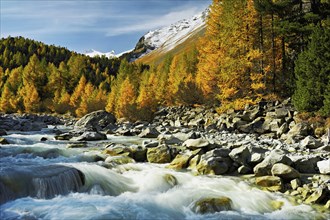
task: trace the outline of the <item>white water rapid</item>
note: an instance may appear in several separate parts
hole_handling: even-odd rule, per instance
[[[178,172],[165,168],[165,165],[159,165],[144,163],[134,163],[116,166],[110,169],[103,167],[101,162],[94,162],[93,158],[102,151],[101,142],[88,143],[89,148],[75,149],[66,148],[68,141],[55,141],[50,129],[46,129],[40,132],[12,133],[3,137],[9,141],[10,145],[0,145],[0,219],[6,220],[17,219],[172,219],[285,219],[327,219],[326,215],[318,212],[308,205],[295,205],[281,194],[267,192],[260,190],[239,177],[217,176],[195,176],[187,172]],[[224,197],[230,198],[232,204],[230,210],[203,214],[196,212],[196,202],[205,198],[217,198]],[[109,136],[107,141],[121,143],[142,141],[138,138],[113,137]],[[275,208],[273,202],[278,202],[282,204],[281,208]],[[40,142],[41,137],[46,137],[48,141]]]

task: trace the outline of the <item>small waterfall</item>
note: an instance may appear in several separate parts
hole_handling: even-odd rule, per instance
[[[9,200],[28,196],[47,199],[51,198],[57,195],[65,195],[71,192],[77,192],[85,183],[85,178],[83,173],[79,170],[72,167],[60,165],[41,165],[39,166],[15,167],[11,168],[7,168],[0,171],[0,202],[3,203]]]

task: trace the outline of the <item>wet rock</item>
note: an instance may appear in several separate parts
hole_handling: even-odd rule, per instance
[[[291,179],[299,178],[300,176],[299,172],[297,171],[293,168],[285,164],[281,163],[277,163],[275,164],[274,164],[271,170],[272,175],[280,177],[286,180],[293,180]]]
[[[231,210],[232,208],[232,202],[230,198],[226,197],[221,197],[217,198],[204,198],[199,200],[195,202],[192,208],[192,210],[196,213],[204,214],[209,213],[213,213],[218,212]]]
[[[44,142],[48,140],[46,137],[43,137],[39,140],[43,142]]]
[[[326,160],[324,160],[317,162],[317,166],[319,170],[320,173],[323,174],[329,175],[330,173],[330,159]]]
[[[147,151],[147,161],[151,163],[167,163],[171,162],[171,156],[170,149],[165,145],[160,145],[160,146],[152,148],[148,148]]]
[[[286,152],[282,150],[276,149],[274,151],[273,149],[270,153],[261,163],[257,164],[254,168],[254,172],[256,176],[270,175],[272,166],[277,163],[282,163],[287,165],[291,165],[292,163],[291,159],[286,156]]]
[[[4,138],[0,137],[0,144],[5,145],[11,144]]]
[[[116,122],[116,118],[113,116],[114,115],[103,110],[99,110],[88,114],[83,117],[76,122],[74,126],[75,129],[90,128],[94,128],[98,130],[100,130],[104,128],[110,124],[114,124]]]
[[[157,138],[160,133],[153,127],[149,127],[145,129],[138,135],[138,136],[142,138]]]
[[[258,177],[255,179],[255,183],[259,186],[263,187],[268,190],[271,191],[281,191],[283,186],[282,183],[281,178],[276,176],[261,176],[263,177]]]
[[[283,201],[274,200],[270,202],[272,203],[271,204],[274,209],[275,210],[279,210],[283,207],[284,203]]]

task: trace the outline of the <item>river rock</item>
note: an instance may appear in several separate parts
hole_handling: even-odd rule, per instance
[[[292,163],[291,159],[286,156],[286,152],[282,150],[276,149],[274,151],[273,149],[270,153],[261,163],[257,164],[254,168],[254,172],[256,176],[270,175],[272,166],[277,163],[282,163],[287,165],[291,165]]]
[[[299,172],[293,168],[285,164],[281,163],[278,163],[274,164],[271,170],[272,175],[280,177],[286,180],[291,180],[297,178],[301,177],[300,176]]]
[[[208,140],[201,138],[197,138],[199,139],[190,139],[186,140],[183,144],[183,146],[185,146],[190,149],[194,150],[198,148],[207,148],[210,144]]]
[[[70,143],[65,147],[68,148],[86,148],[87,147],[87,143],[85,142],[80,142],[76,143]]]
[[[173,135],[171,134],[161,134],[156,138],[158,139],[160,143],[165,144],[171,145],[175,144],[179,144],[183,142],[182,141]]]
[[[11,144],[5,139],[6,138],[0,137],[0,144],[5,145]]]
[[[250,152],[247,146],[240,146],[242,147],[234,148],[229,154],[230,158],[234,161],[241,165],[246,165],[250,159],[251,157],[251,156]]]
[[[232,201],[230,198],[226,197],[221,197],[217,198],[204,198],[199,200],[195,202],[192,208],[192,210],[196,213],[204,214],[209,213],[213,213],[218,212],[231,210],[232,208]]]
[[[282,182],[280,177],[274,176],[261,176],[263,177],[258,177],[255,179],[255,183],[259,186],[263,187],[268,190],[271,191],[281,191],[282,189]]]
[[[200,174],[206,174],[219,175],[224,174],[228,171],[232,164],[232,160],[229,158],[220,156],[217,151],[213,150],[209,151],[205,154],[201,156],[200,160],[196,166],[196,171]]]
[[[169,148],[165,145],[160,145],[160,146],[152,148],[148,148],[147,151],[147,161],[151,163],[167,163],[171,162],[171,153]]]
[[[73,138],[73,134],[71,133],[62,133],[64,134],[56,135],[54,136],[55,140],[71,140],[69,139]]]
[[[138,135],[138,136],[142,138],[157,138],[160,133],[153,127],[149,127],[145,129]]]
[[[330,159],[326,160],[324,160],[317,162],[317,166],[319,170],[320,173],[323,174],[329,175],[330,173]]]
[[[126,155],[120,155],[118,156],[110,156],[106,158],[105,163],[113,164],[114,165],[118,165],[130,163],[135,163],[134,159],[133,159],[130,157]]]
[[[147,158],[146,159],[147,148],[146,148],[142,146],[136,145],[134,145],[130,147],[130,150],[135,161],[140,162],[145,162]]]
[[[85,132],[81,135],[77,137],[73,138],[76,141],[91,141],[106,140],[107,138],[108,137],[104,134],[99,132],[91,131],[87,131]]]
[[[104,128],[110,124],[114,124],[116,121],[116,119],[113,114],[107,112],[103,110],[99,110],[88,114],[84,116],[75,123],[74,127],[75,129],[90,128],[95,128],[98,130],[100,130]]]

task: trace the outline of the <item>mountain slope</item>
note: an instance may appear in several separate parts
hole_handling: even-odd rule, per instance
[[[189,19],[185,19],[177,22],[167,27],[165,27],[149,32],[140,38],[135,48],[132,52],[122,55],[130,61],[135,61],[149,63],[157,63],[161,61],[168,53],[178,53],[185,50],[190,47],[193,42],[204,33],[206,20],[208,13],[208,8],[199,14]]]

